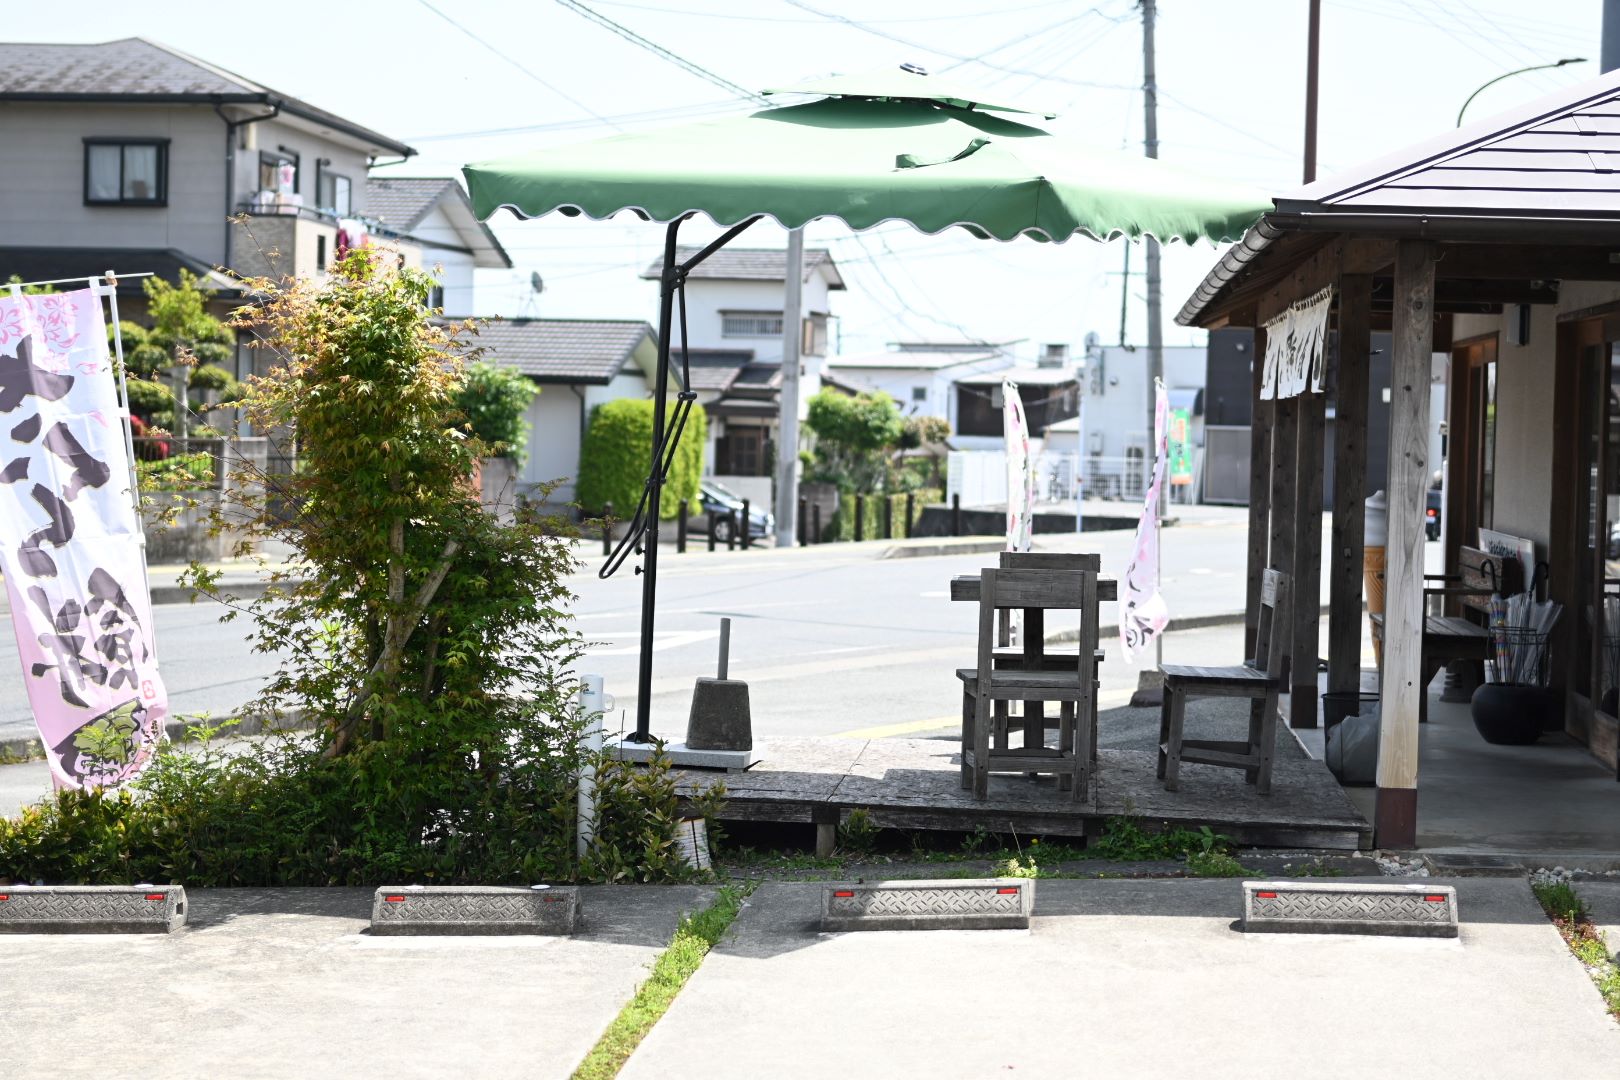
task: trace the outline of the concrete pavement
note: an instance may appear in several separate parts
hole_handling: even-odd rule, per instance
[[[1620,1034],[1586,975],[1540,910],[1524,880],[1456,880],[1463,925],[1458,941],[1333,936],[1242,935],[1229,928],[1241,909],[1238,881],[1039,881],[1031,930],[816,934],[808,925],[816,910],[817,886],[769,883],[753,894],[726,941],[714,950],[620,1075],[626,1080],[870,1077],[1107,1076],[1217,1080],[1290,1075],[1322,1080],[1381,1080],[1394,1076],[1467,1076],[1474,1080],[1520,1080],[1541,1075],[1590,1080],[1613,1077]]]
[[[7,935],[0,938],[0,1040],[6,1076],[71,1078],[150,1077],[317,1078],[568,1077],[631,995],[685,913],[711,904],[715,890],[704,887],[605,886],[581,888],[584,930],[571,938],[372,938],[367,934],[371,889],[190,890],[191,925],[173,935]]]

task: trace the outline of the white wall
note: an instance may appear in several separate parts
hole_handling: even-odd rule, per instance
[[[530,485],[558,480],[563,481],[550,497],[553,503],[564,503],[574,499],[581,444],[581,400],[570,386],[549,384],[530,402],[526,415],[529,432],[527,451],[520,478],[521,484]]]
[[[303,206],[313,209],[317,207],[316,173],[318,159],[331,161],[330,166],[318,166],[322,170],[346,176],[351,182],[351,211],[358,216],[366,211],[367,156],[364,151],[320,135],[284,118],[277,118],[247,125],[239,129],[235,166],[235,198],[238,203],[248,202],[259,188],[259,155],[261,150],[274,153],[283,148],[299,156],[296,193],[302,196]],[[209,109],[202,110],[222,133],[223,127]],[[223,135],[217,140],[216,162],[223,151]],[[264,109],[256,107],[240,112],[239,116],[251,115]]]
[[[710,349],[753,349],[757,360],[764,362],[780,362],[782,339],[780,334],[751,337],[727,337],[722,334],[721,311],[783,312],[785,302],[783,282],[689,279],[687,286],[687,320],[691,347]],[[816,272],[802,287],[801,306],[804,315],[829,312],[827,280]],[[678,345],[680,340],[678,324],[672,333],[672,344]]]
[[[1100,349],[1100,356],[1088,356],[1085,386],[1086,451],[1089,457],[1100,441],[1099,455],[1108,458],[1124,457],[1128,446],[1146,446],[1151,440],[1149,433],[1149,394],[1148,355],[1145,346],[1131,350],[1113,346]],[[1203,347],[1171,346],[1164,348],[1165,382],[1167,388],[1204,388],[1206,380],[1206,351]]]
[[[411,229],[411,235],[421,242],[423,265],[430,270],[439,267],[435,274],[445,291],[444,307],[445,315],[453,317],[481,314],[476,307],[474,290],[475,256],[464,249],[464,241],[442,209],[436,205],[421,223]]]

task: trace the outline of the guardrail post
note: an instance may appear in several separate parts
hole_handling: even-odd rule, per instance
[[[799,500],[799,505],[797,518],[798,534],[798,546],[806,546],[808,542],[809,519],[808,510],[808,498],[801,496]]]
[[[914,516],[914,493],[908,492],[905,497],[904,512],[905,510],[904,531],[904,535],[906,539],[910,539],[912,535]]]
[[[750,500],[744,499],[742,503],[741,518],[741,547],[745,550],[751,547],[750,506]]]
[[[886,541],[893,538],[893,523],[894,501],[892,496],[886,494],[882,497],[883,501],[882,524],[882,539]]]
[[[612,554],[612,526],[613,506],[612,502],[606,502],[603,507],[602,516],[603,527],[602,538],[604,557]]]
[[[818,544],[823,542],[823,538],[821,522],[821,507],[818,501],[811,506],[812,522],[812,542]]]
[[[864,539],[864,525],[865,497],[861,494],[856,494],[854,503],[855,511],[853,540],[861,543]]]
[[[728,509],[727,515],[729,526],[727,538],[727,550],[731,551],[736,549],[738,521],[736,508]]]
[[[688,506],[687,500],[680,500],[678,504],[678,514],[676,528],[677,553],[685,553],[687,542],[687,528]]]
[[[951,495],[951,528],[953,537],[960,537],[962,533],[962,526],[960,500],[960,493]]]

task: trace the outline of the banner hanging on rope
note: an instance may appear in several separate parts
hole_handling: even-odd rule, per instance
[[[167,717],[167,698],[157,667],[139,524],[132,501],[132,474],[100,297],[94,288],[31,297],[16,290],[0,297],[0,557],[29,700],[56,787],[113,787],[134,778],[149,760]]]
[[[1002,385],[1004,430],[1007,470],[1007,494],[1006,551],[1026,552],[1032,549],[1033,518],[1036,489],[1032,458],[1030,452],[1028,427],[1017,384],[1005,379]]]
[[[1131,558],[1125,573],[1121,602],[1120,635],[1123,654],[1127,662],[1134,663],[1139,655],[1150,647],[1169,623],[1168,609],[1159,590],[1159,504],[1167,470],[1168,448],[1168,396],[1162,381],[1155,380],[1155,448],[1154,467],[1137,527]]]

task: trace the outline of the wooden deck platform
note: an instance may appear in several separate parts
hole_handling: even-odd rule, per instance
[[[1180,792],[1166,792],[1155,776],[1155,757],[1146,751],[1101,750],[1097,783],[1091,799],[1077,804],[1047,776],[991,775],[989,798],[981,803],[960,787],[959,754],[954,739],[894,739],[781,738],[758,741],[759,764],[744,772],[722,773],[699,770],[677,770],[683,792],[721,778],[729,791],[721,820],[794,822],[833,826],[851,809],[864,808],[878,827],[923,830],[988,831],[1078,837],[1099,835],[1106,820],[1130,816],[1150,826],[1160,823],[1196,828],[1204,824],[1244,845],[1353,850],[1371,845],[1371,828],[1320,761],[1279,757],[1275,765],[1272,795],[1261,797],[1234,770],[1184,764]]]

